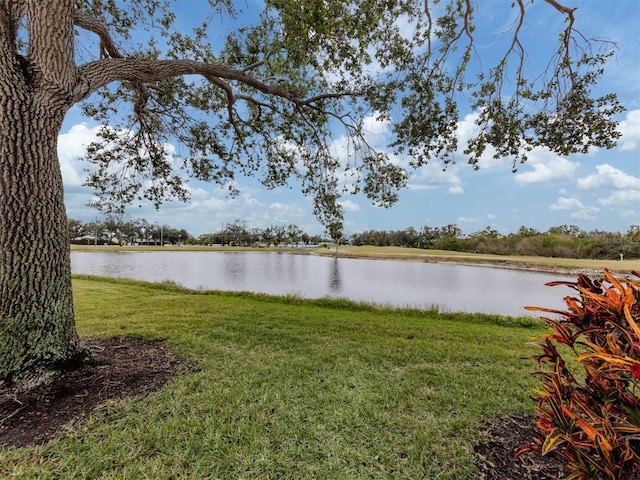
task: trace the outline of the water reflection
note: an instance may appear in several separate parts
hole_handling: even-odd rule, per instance
[[[342,283],[340,271],[340,264],[337,257],[334,257],[332,264],[330,265],[329,276],[329,284],[328,286],[331,291],[335,293],[337,292],[339,293],[342,289]]]
[[[231,284],[236,285],[241,285],[245,279],[246,273],[245,257],[233,257],[224,255],[224,272],[227,280],[231,282]]]
[[[522,308],[527,305],[555,308],[564,308],[562,297],[573,292],[566,287],[544,287],[545,282],[570,278],[562,275],[493,268],[404,261],[352,259],[306,255],[297,255],[268,252],[72,252],[72,272],[155,281],[171,280],[188,288],[220,290],[243,290],[278,295],[295,294],[310,298],[327,296],[348,298],[352,300],[403,307],[428,308],[435,306],[448,311],[482,312],[516,316],[527,314]]]

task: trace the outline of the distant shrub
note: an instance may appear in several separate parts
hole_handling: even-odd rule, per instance
[[[603,280],[593,280],[581,274],[576,282],[552,282],[547,285],[567,285],[579,292],[577,296],[564,298],[568,308],[564,311],[533,307],[527,309],[555,314],[557,318],[540,317],[551,327],[551,331],[541,336],[538,343],[542,353],[533,357],[542,368],[534,373],[542,377],[542,386],[536,396],[538,434],[532,443],[519,447],[517,455],[536,449],[544,455],[552,451],[565,460],[570,480],[623,480],[640,479],[640,325],[640,274],[633,272],[634,279],[627,279],[623,284],[605,269]]]

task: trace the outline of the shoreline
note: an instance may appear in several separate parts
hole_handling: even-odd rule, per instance
[[[588,259],[569,259],[549,257],[549,262],[555,261],[560,263],[554,264],[540,263],[533,259],[528,259],[521,260],[511,259],[507,256],[498,256],[488,259],[486,255],[476,254],[433,255],[429,254],[418,255],[410,254],[368,255],[339,250],[337,255],[335,252],[312,252],[322,256],[334,256],[338,258],[352,258],[356,259],[414,261],[428,263],[449,263],[458,265],[497,268],[574,276],[584,274],[590,277],[601,277],[605,268],[615,275],[622,277],[631,275],[633,271],[640,271],[640,260],[628,260],[626,265],[616,265],[614,260],[603,260],[603,265],[599,267],[587,265],[568,265],[563,263],[567,261],[576,263],[587,262],[598,262]]]

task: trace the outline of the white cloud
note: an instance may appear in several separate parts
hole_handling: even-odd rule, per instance
[[[236,197],[229,196],[228,190],[223,187],[213,186],[200,182],[193,182],[197,185],[189,185],[190,201],[186,203],[175,201],[165,202],[158,212],[149,205],[145,205],[140,209],[131,209],[127,212],[135,217],[154,219],[179,228],[185,228],[194,236],[219,230],[226,224],[239,220],[246,222],[249,228],[265,228],[272,225],[282,225],[295,224],[311,233],[318,229],[317,223],[314,219],[310,208],[297,204],[295,200],[288,197],[288,190],[281,193],[271,191],[265,196],[266,191],[237,183],[240,192]],[[274,201],[274,195],[281,199]]]
[[[210,197],[202,201],[191,203],[191,205],[194,210],[203,207],[206,211],[211,212],[225,213],[231,211],[232,204],[235,203],[234,199],[218,198],[214,197]]]
[[[632,224],[637,225],[640,221],[640,212],[636,209],[622,209],[618,211],[618,213],[621,218],[626,218],[630,219]]]
[[[390,129],[391,125],[390,120],[379,120],[377,114],[364,117],[363,124],[363,130],[368,140],[377,140],[377,142],[372,142],[375,144],[380,144],[379,140],[386,140],[391,131]]]
[[[528,184],[549,183],[561,181],[567,181],[573,178],[575,172],[579,165],[579,162],[573,162],[561,157],[555,157],[549,161],[539,161],[533,158],[528,162],[534,170],[514,175],[516,183],[523,185]]]
[[[557,201],[549,206],[550,210],[562,211],[566,210],[571,211],[570,218],[580,220],[593,220],[597,218],[597,214],[601,209],[584,205],[577,197],[559,197]]]
[[[306,210],[294,203],[289,203],[287,204],[279,202],[274,202],[268,205],[268,211],[274,215],[273,219],[281,219],[285,217],[288,219],[295,217],[302,216],[306,214]]]
[[[470,233],[473,231],[477,231],[486,227],[490,227],[495,224],[496,216],[493,214],[487,214],[486,216],[472,217],[457,217],[456,224],[462,228],[466,233]]]
[[[621,218],[632,218],[634,222],[640,219],[640,211],[638,207],[640,204],[640,178],[634,176],[620,170],[608,164],[601,164],[596,167],[597,173],[578,179],[577,185],[580,190],[591,191],[601,190],[608,192],[598,199],[598,203],[604,207],[614,211]]]
[[[636,206],[640,205],[640,190],[626,190],[622,191],[617,191],[608,197],[599,199],[599,203],[604,206],[617,206],[627,204],[637,205]],[[637,214],[640,215],[640,212],[636,209]]]
[[[445,170],[439,164],[428,164],[414,171],[409,180],[408,188],[412,190],[420,190],[433,189],[443,187],[447,187],[450,194],[460,194],[464,193],[461,179],[456,172],[457,168],[455,166],[450,166]]]
[[[343,208],[345,212],[357,212],[361,210],[361,208],[359,205],[352,201],[348,199],[340,202],[339,203]]]
[[[619,125],[619,129],[622,134],[620,150],[635,150],[640,148],[640,109],[636,109],[628,112],[625,120],[621,121]]]
[[[482,220],[480,218],[470,217],[457,217],[456,222],[457,225],[464,229],[475,228],[477,228],[479,224],[480,225]]]
[[[597,174],[590,175],[584,178],[578,179],[577,184],[579,189],[585,190],[606,189],[625,189],[640,190],[640,178],[635,177],[607,164],[604,164],[596,166]]]
[[[190,196],[193,202],[202,201],[203,201],[209,198],[210,192],[203,188],[194,187],[196,188],[187,185],[186,187],[189,192]]]
[[[590,207],[584,210],[570,213],[570,218],[578,220],[584,220],[586,221],[595,220],[598,218],[596,214],[600,210],[594,207]]]
[[[85,124],[78,124],[71,127],[67,133],[60,134],[58,138],[58,155],[64,183],[66,187],[79,187],[84,183],[86,174],[84,171],[86,164],[80,158],[85,155],[87,145],[96,139],[98,133],[101,127],[88,128]]]
[[[582,202],[575,197],[568,198],[566,197],[559,197],[557,201],[549,207],[552,210],[563,210],[582,209],[586,208],[582,203]]]

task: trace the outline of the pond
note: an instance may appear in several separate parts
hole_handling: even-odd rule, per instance
[[[382,305],[426,309],[436,306],[442,311],[455,312],[479,312],[512,316],[531,315],[536,316],[535,312],[526,312],[522,307],[529,305],[564,309],[562,297],[573,292],[568,287],[546,287],[544,283],[554,280],[574,280],[572,276],[498,268],[409,261],[355,259],[272,252],[98,252],[75,251],[71,253],[72,273],[136,279],[157,282],[170,281],[191,289],[246,291],[276,295],[295,295],[306,298],[336,297]]]

